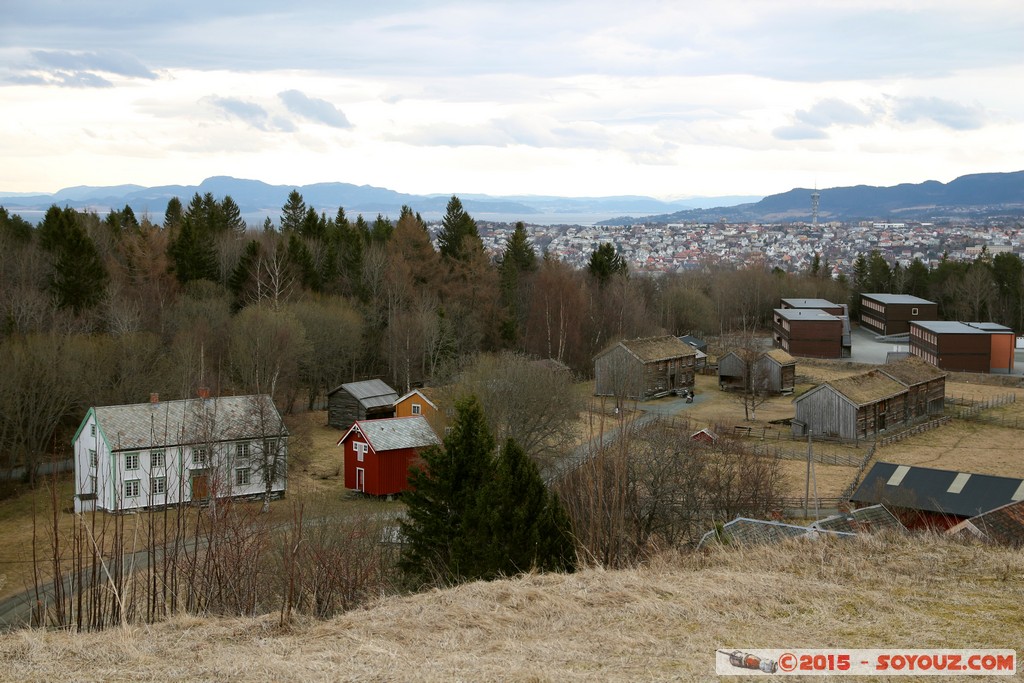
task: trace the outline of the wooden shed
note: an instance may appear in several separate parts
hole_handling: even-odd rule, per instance
[[[909,421],[910,414],[907,408],[907,387],[876,369],[864,374],[823,383],[794,399],[795,411],[793,430],[796,435],[802,435],[810,431],[813,435],[839,438],[852,441],[869,438],[894,426]]]
[[[666,336],[621,341],[595,356],[595,394],[620,398],[643,400],[694,387],[696,349],[681,341],[676,336]]]
[[[796,360],[782,349],[774,349],[770,351],[757,353],[753,360],[747,361],[745,352],[728,352],[720,358],[718,363],[719,385],[721,389],[735,389],[742,390],[747,387],[747,372],[749,367],[757,390],[777,394],[791,393],[795,388]]]
[[[940,370],[933,365],[915,356],[910,356],[881,367],[879,371],[905,386],[908,392],[907,407],[910,419],[943,413],[945,405],[945,389],[946,373]]]
[[[337,443],[344,448],[344,476],[346,488],[379,496],[392,495],[407,490],[409,470],[423,448],[441,443],[424,416],[415,416],[362,421],[357,421]]]
[[[390,418],[394,416],[394,405],[399,397],[396,391],[379,379],[373,379],[357,382],[343,384],[328,393],[328,425],[340,429],[347,429],[358,420]]]

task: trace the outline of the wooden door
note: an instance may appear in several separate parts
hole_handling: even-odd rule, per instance
[[[209,484],[207,470],[200,470],[191,472],[191,500],[195,501],[208,499],[209,495]]]
[[[365,491],[365,468],[356,468],[356,475],[355,490],[361,492]]]

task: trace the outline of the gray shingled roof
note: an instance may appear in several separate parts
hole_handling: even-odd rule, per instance
[[[907,528],[887,509],[881,505],[873,505],[832,516],[812,523],[810,527],[824,530],[853,533],[864,532],[871,532],[889,529],[904,532]]]
[[[420,448],[441,443],[424,416],[407,417],[357,421],[356,426],[364,436],[375,452],[412,448]]]
[[[135,450],[203,442],[219,442],[287,435],[287,430],[278,411],[270,397],[266,395],[202,398],[150,403],[96,407],[92,409],[101,433],[112,450]]]
[[[369,409],[393,405],[399,397],[397,392],[380,379],[373,379],[363,381],[343,384],[331,391],[329,395],[343,389],[352,396],[365,408]]]

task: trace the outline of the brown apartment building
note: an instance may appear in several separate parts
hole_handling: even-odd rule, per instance
[[[987,373],[1012,373],[1014,368],[1015,334],[1010,328],[993,323],[941,321],[918,321],[910,323],[910,353],[923,359],[944,370]]]
[[[773,310],[774,344],[791,355],[824,358],[839,358],[844,356],[844,326],[842,318],[821,309],[781,308]]]
[[[874,293],[862,293],[860,301],[860,318],[862,327],[879,335],[886,335],[908,334],[910,321],[933,321],[938,319],[937,304],[912,295]]]

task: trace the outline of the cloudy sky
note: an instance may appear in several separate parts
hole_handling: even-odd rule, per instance
[[[412,193],[553,194],[575,196],[642,194],[666,198],[732,194],[768,194],[798,187],[945,181],[967,173],[1024,170],[1024,4],[1017,0],[802,0],[672,0],[507,0],[265,1],[0,0],[0,191],[51,192],[71,185],[196,184],[209,175],[227,175],[289,185],[336,181],[375,185]]]

